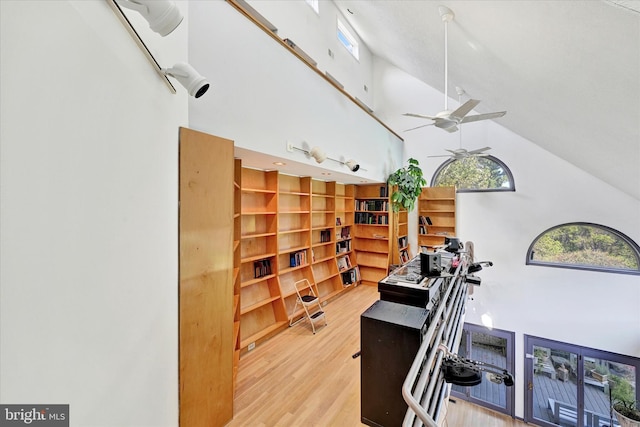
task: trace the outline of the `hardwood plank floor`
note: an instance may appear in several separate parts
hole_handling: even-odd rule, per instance
[[[380,297],[375,286],[359,286],[349,290],[325,306],[324,310],[329,324],[314,335],[306,320],[289,328],[245,355],[240,360],[234,404],[234,418],[227,426],[234,426],[320,426],[335,427],[365,426],[360,421],[360,359],[351,357],[360,349],[360,315]],[[454,404],[450,404],[447,427],[469,426],[512,427],[526,424],[459,400]]]

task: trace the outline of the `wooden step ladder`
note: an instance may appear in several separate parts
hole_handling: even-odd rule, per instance
[[[319,299],[313,290],[313,287],[307,279],[298,280],[294,285],[297,296],[295,305],[291,314],[289,326],[293,326],[303,320],[307,319],[311,325],[313,333],[314,335],[316,332],[315,322],[322,320],[324,320],[324,326],[328,325],[325,314],[321,307]],[[305,315],[294,322],[295,314],[297,312],[299,305],[304,309]]]

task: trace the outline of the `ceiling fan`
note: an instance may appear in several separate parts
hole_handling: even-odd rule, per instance
[[[485,147],[469,151],[465,149],[461,148],[453,150],[445,149],[452,154],[448,155],[444,155],[428,156],[429,157],[450,157],[455,160],[459,160],[464,159],[470,157],[485,157],[489,155],[485,152],[491,149],[491,147]]]
[[[438,113],[434,116],[410,113],[403,114],[407,116],[432,120],[432,123],[430,123],[405,130],[410,131],[423,127],[433,125],[450,133],[457,131],[459,124],[497,118],[504,116],[506,111],[481,114],[468,116],[467,114],[477,106],[481,102],[478,100],[470,99],[453,111],[448,111],[448,33],[447,29],[449,21],[453,20],[454,14],[450,9],[444,6],[439,6],[439,12],[444,23],[445,57],[445,83],[444,110]]]

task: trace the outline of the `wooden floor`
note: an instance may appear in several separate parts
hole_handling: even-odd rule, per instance
[[[227,426],[334,426],[338,427],[363,426],[360,420],[360,359],[351,356],[360,350],[360,316],[379,296],[376,287],[359,286],[350,290],[332,301],[324,308],[329,324],[313,335],[308,323],[302,322],[290,328],[243,356],[240,361],[234,405],[234,418]],[[524,426],[524,423],[457,399],[456,404],[450,403],[445,427],[477,426],[490,427],[507,427]]]

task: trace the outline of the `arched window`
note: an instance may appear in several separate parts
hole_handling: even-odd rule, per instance
[[[460,159],[449,159],[442,164],[436,170],[432,179],[432,186],[455,186],[458,192],[503,191],[515,191],[515,186],[512,174],[506,165],[495,157],[489,155],[487,156],[471,156]]]
[[[537,237],[530,246],[527,253],[527,264],[566,268],[633,274],[640,274],[640,247],[632,240],[621,232],[605,226],[594,224],[577,222],[559,225],[546,230]]]

